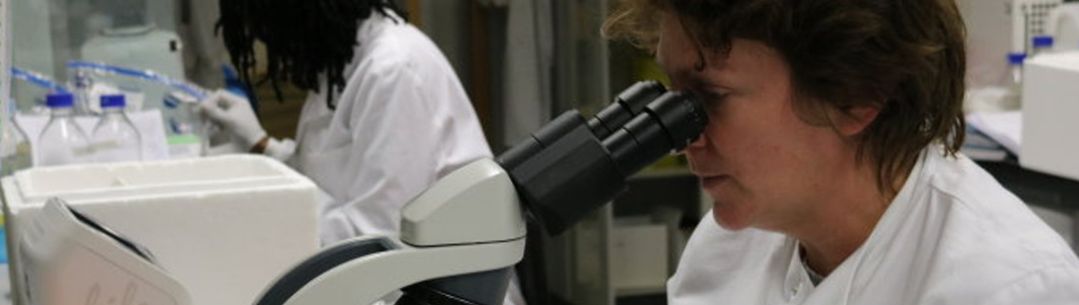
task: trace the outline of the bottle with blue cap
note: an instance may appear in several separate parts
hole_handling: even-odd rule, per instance
[[[141,161],[143,155],[140,135],[134,124],[126,115],[124,111],[125,105],[125,96],[120,94],[104,95],[100,97],[102,113],[103,113],[92,134],[92,142],[96,152],[95,158],[97,162]]]
[[[37,153],[37,165],[45,166],[70,164],[87,162],[92,158],[93,150],[88,144],[89,142],[85,133],[76,123],[73,116],[74,98],[70,93],[53,93],[46,96],[46,105],[50,110],[50,119],[43,129],[38,138],[38,149],[33,150]]]
[[[1038,35],[1033,38],[1032,47],[1031,58],[1042,54],[1051,52],[1054,44],[1054,37],[1047,35]]]

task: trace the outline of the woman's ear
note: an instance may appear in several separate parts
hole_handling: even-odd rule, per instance
[[[849,106],[838,110],[838,115],[833,116],[835,129],[843,136],[854,136],[863,132],[876,118],[880,111],[879,107],[873,106]]]

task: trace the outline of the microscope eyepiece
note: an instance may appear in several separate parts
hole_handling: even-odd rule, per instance
[[[559,116],[524,141],[498,157],[497,161],[510,175],[518,190],[518,194],[531,214],[541,222],[549,234],[558,234],[592,211],[612,199],[625,188],[625,179],[668,153],[683,149],[703,131],[708,119],[703,108],[692,95],[684,92],[668,92],[656,82],[641,82],[625,90],[613,103],[587,122],[575,111],[571,110]]]
[[[613,102],[595,115],[588,123],[593,132],[598,139],[604,139],[617,130],[641,112],[651,102],[666,92],[666,90],[662,85],[655,81],[641,81],[624,90],[615,98]]]
[[[697,138],[707,124],[707,118],[702,107],[691,94],[680,92],[668,92],[648,104],[642,112],[602,142],[604,146],[610,153],[622,175],[626,177],[642,169],[668,153],[681,150]]]

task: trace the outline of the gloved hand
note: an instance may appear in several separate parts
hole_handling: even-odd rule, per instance
[[[217,90],[199,104],[200,112],[234,136],[245,149],[251,149],[254,145],[267,136],[249,102],[245,98],[224,90]]]

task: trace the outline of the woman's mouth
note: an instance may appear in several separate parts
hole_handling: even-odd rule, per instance
[[[700,178],[702,187],[706,189],[711,189],[719,186],[729,181],[731,177],[727,175],[716,175],[712,176],[703,176]]]

